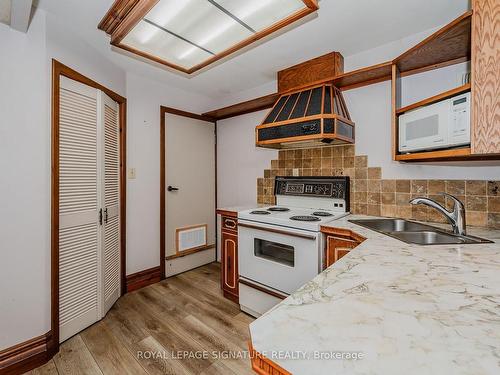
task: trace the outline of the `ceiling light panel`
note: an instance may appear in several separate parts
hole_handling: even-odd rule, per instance
[[[261,31],[266,28],[271,26],[304,8],[304,2],[300,0],[216,0],[223,7],[257,31]]]
[[[242,40],[247,38],[253,34],[247,29],[217,7],[211,2],[207,0],[160,0],[158,4],[147,14],[145,18],[158,24],[201,47],[205,48],[215,54],[219,53]],[[183,4],[175,17],[169,17],[167,22],[164,21],[165,15],[169,14],[172,8],[179,9],[179,2]]]
[[[141,21],[124,39],[122,43],[138,51],[144,52],[152,56],[182,67],[186,69],[208,59],[213,55],[199,48],[193,48],[194,46],[183,40],[143,21]],[[193,49],[189,55],[181,56],[181,53]]]
[[[113,44],[127,49],[132,52],[190,73],[237,50],[270,33],[269,27],[281,22],[280,28],[316,10],[307,7],[303,0],[159,0],[149,11],[145,9],[141,20]]]

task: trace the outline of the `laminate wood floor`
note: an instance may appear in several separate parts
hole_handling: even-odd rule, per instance
[[[58,354],[48,363],[27,374],[97,374],[101,375],[128,374],[160,375],[167,374],[252,374],[249,358],[242,357],[247,354],[249,335],[248,325],[254,319],[241,312],[238,305],[224,298],[220,288],[220,268],[218,263],[212,263],[128,294],[120,298],[104,319],[95,324],[63,343]]]

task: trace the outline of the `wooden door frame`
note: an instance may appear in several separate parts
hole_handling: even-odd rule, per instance
[[[52,107],[51,162],[52,171],[51,176],[51,329],[47,343],[47,350],[49,359],[59,351],[59,129],[60,115],[59,111],[60,103],[60,80],[63,76],[102,91],[119,104],[120,152],[120,239],[121,255],[120,274],[121,294],[125,294],[126,266],[126,106],[127,102],[125,98],[54,59],[52,59]]]
[[[166,201],[165,197],[166,189],[165,185],[166,171],[165,159],[166,157],[166,147],[165,143],[166,129],[165,115],[168,113],[176,115],[213,123],[215,130],[215,138],[217,135],[217,121],[212,117],[198,114],[160,105],[160,274],[161,280],[166,279],[166,233],[165,229],[166,217]],[[217,142],[215,142],[215,207],[217,204]],[[215,256],[217,259],[217,250]],[[215,230],[217,233],[217,226]]]

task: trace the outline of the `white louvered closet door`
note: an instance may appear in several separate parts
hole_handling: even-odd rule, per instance
[[[59,237],[59,312],[60,342],[64,341],[102,318],[120,296],[120,207],[119,202],[120,177],[119,120],[118,104],[101,91],[66,78],[62,77],[60,82],[59,167],[59,218],[60,222]]]
[[[100,232],[98,214],[100,207],[99,189],[98,140],[98,90],[62,77],[60,87],[59,164],[59,223],[59,310],[60,342],[65,340],[98,320],[100,309],[98,295],[99,285],[99,252]]]
[[[120,186],[119,135],[118,104],[105,94],[100,92],[101,99],[100,103],[102,120],[102,148],[104,165],[102,178],[104,183],[104,188],[102,192],[104,215],[102,251],[103,257],[102,277],[103,283],[103,315],[106,314],[120,295],[120,216],[119,193]]]

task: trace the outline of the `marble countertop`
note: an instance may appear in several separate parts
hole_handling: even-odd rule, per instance
[[[329,226],[350,229],[367,238],[363,243],[250,325],[251,337],[254,349],[295,375],[334,374],[427,375],[465,374],[469,375],[500,374],[500,231],[470,228],[468,234],[487,238],[496,242],[487,244],[425,246],[411,245],[351,223],[347,219],[370,218],[366,216],[352,215],[333,222]]]

